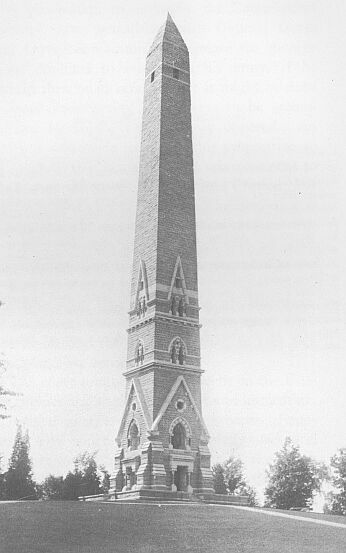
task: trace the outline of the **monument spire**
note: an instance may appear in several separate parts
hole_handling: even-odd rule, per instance
[[[125,373],[127,394],[124,412],[117,439],[118,448],[115,459],[115,475],[112,480],[112,490],[132,496],[153,491],[196,493],[212,489],[207,430],[202,417],[200,381],[201,377],[195,210],[191,116],[189,55],[186,45],[169,13],[164,24],[156,36],[147,56],[145,74],[142,132],[129,319],[127,364]]]
[[[159,30],[154,40],[150,49],[150,52],[160,43],[164,41],[169,41],[178,46],[183,47],[187,49],[186,45],[180,33],[171,16],[168,11],[166,20]]]

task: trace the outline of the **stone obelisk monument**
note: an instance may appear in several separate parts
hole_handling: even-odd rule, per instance
[[[115,456],[115,471],[111,481],[111,496],[125,497],[156,496],[170,497],[213,492],[208,443],[209,435],[202,417],[201,394],[200,338],[197,267],[194,184],[191,117],[189,54],[185,42],[169,14],[167,19],[154,40],[146,59],[141,149],[129,319],[126,377],[126,403],[117,438],[117,450]]]

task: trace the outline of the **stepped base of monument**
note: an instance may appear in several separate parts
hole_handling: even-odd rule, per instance
[[[120,501],[125,500],[166,501],[191,501],[191,494],[184,492],[173,492],[169,490],[139,489],[141,490],[131,490],[119,492],[116,493],[116,498],[114,495],[110,495],[109,500]]]
[[[175,492],[167,490],[139,489],[141,490],[130,490],[121,492],[117,492],[116,496],[112,494],[108,496],[108,501],[142,501],[165,502],[198,502],[211,504],[238,505],[247,506],[250,499],[246,496],[224,495],[212,493],[195,493],[191,494],[186,492],[179,491]],[[90,497],[87,501],[93,500]]]

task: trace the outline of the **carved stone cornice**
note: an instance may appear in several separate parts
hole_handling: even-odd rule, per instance
[[[168,362],[160,361],[151,361],[145,364],[144,364],[139,367],[134,367],[123,372],[122,374],[127,377],[146,370],[155,368],[159,369],[183,372],[190,373],[188,372],[200,373],[204,373],[204,370],[198,367],[191,365],[176,365]]]
[[[132,322],[126,331],[129,333],[133,332],[137,329],[151,322],[159,321],[165,321],[175,325],[184,326],[188,326],[197,328],[201,328],[202,326],[197,318],[175,316],[171,314],[158,311],[154,312],[156,313],[149,314]]]

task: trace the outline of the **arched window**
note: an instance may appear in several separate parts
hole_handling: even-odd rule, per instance
[[[174,426],[171,442],[172,440],[173,449],[186,449],[186,434],[184,426],[180,423],[179,423]]]
[[[128,433],[128,438],[127,442],[129,450],[137,450],[139,446],[140,441],[139,430],[135,420],[132,420],[129,426]]]

